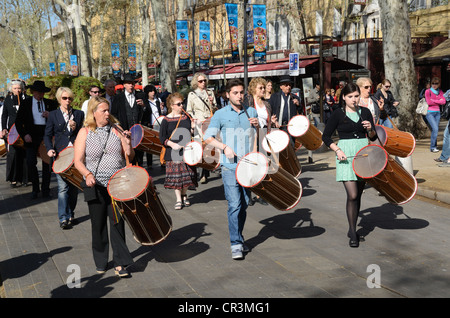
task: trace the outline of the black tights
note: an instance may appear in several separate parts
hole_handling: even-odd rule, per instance
[[[365,182],[357,181],[347,181],[343,182],[347,195],[346,209],[349,226],[349,235],[353,237],[356,236],[356,225],[358,217],[361,204],[361,197],[365,186]]]

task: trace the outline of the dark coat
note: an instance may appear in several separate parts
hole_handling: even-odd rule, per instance
[[[302,107],[300,99],[295,95],[291,93],[291,97],[289,101],[289,118],[291,118],[297,115],[303,115],[303,107]],[[280,114],[281,107],[282,91],[278,91],[277,93],[272,94],[269,100],[269,104],[271,105],[272,110],[272,114],[276,115],[278,121],[281,118],[282,114]],[[296,106],[293,101],[293,98],[298,99],[300,103],[299,106]]]
[[[138,111],[138,117],[137,121],[128,120],[127,112],[127,108],[131,108],[130,107],[129,103],[125,95],[125,90],[123,92],[115,96],[111,108],[111,114],[119,120],[120,125],[124,130],[128,130],[135,124],[147,124],[149,120],[148,110],[146,106],[142,107],[142,106],[137,105],[136,100],[141,99],[146,100],[136,92],[135,94],[135,101],[133,107],[137,107]]]
[[[57,154],[67,147],[70,141],[73,144],[79,131],[82,127],[84,122],[84,112],[80,110],[73,109],[73,118],[72,120],[76,122],[76,129],[71,131],[67,130],[67,124],[62,113],[60,109],[50,112],[49,117],[48,117],[45,130],[44,139],[45,146],[48,151],[52,149],[56,151]],[[54,143],[52,140],[55,136]]]
[[[8,95],[5,99],[3,107],[2,118],[1,116],[2,129],[6,129],[9,131],[11,127],[15,122],[16,121],[17,113],[18,112],[14,106],[15,105],[17,105],[17,97],[13,95]],[[26,98],[27,98],[26,95],[21,94],[21,106]]]

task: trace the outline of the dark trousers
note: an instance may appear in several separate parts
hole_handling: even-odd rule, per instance
[[[97,185],[98,193],[98,199],[88,202],[88,205],[92,229],[92,246],[94,261],[97,269],[106,269],[109,256],[109,244],[107,220],[109,217],[109,236],[111,241],[111,245],[113,253],[113,258],[114,266],[125,266],[130,265],[133,261],[125,241],[125,233],[124,220],[119,215],[119,221],[115,224],[114,217],[114,213],[112,208],[111,199],[106,188]]]
[[[43,139],[45,125],[40,126],[36,126],[35,131],[32,136],[33,142],[30,144],[26,144],[26,158],[28,171],[29,175],[29,179],[32,183],[32,191],[36,193],[40,192],[39,175],[37,165],[37,158],[38,150]],[[44,194],[48,194],[50,190],[51,169],[50,165],[42,161],[42,185],[41,189]]]

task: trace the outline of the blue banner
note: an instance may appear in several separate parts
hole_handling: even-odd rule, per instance
[[[235,4],[226,3],[225,6],[228,18],[229,32],[230,33],[231,53],[232,54],[231,61],[233,63],[239,62],[240,58],[239,59],[238,38],[238,6],[239,5]]]
[[[66,63],[60,63],[60,74],[65,74],[66,72]]]
[[[70,55],[70,75],[74,76],[78,76],[78,68],[77,55]]]
[[[199,66],[201,70],[203,68],[208,69],[209,67],[209,62],[211,55],[210,29],[210,22],[203,21],[199,21]]]
[[[129,73],[133,75],[136,75],[136,44],[128,44],[128,63]]]
[[[176,31],[177,45],[177,49],[179,61],[179,69],[189,69],[190,55],[189,35],[188,22],[184,20],[176,20]],[[192,62],[195,63],[195,61]]]
[[[113,72],[114,77],[116,77],[120,76],[121,69],[120,52],[120,45],[117,43],[112,43],[111,46],[111,50],[112,62],[111,64]]]
[[[49,63],[49,68],[50,76],[55,76],[56,74],[56,68],[55,63]]]
[[[37,77],[37,68],[36,67],[32,69],[32,75],[33,77]]]
[[[256,5],[256,3],[253,7],[253,30],[254,52],[254,63],[259,64],[266,63],[266,52],[267,42],[266,19],[266,5]]]

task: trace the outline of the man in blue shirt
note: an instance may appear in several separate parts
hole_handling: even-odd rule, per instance
[[[225,196],[228,202],[228,208],[227,212],[232,256],[233,259],[243,259],[243,253],[248,252],[248,248],[244,245],[244,239],[242,234],[246,218],[246,211],[250,198],[249,191],[237,182],[235,173],[238,161],[248,153],[256,150],[256,130],[258,126],[257,111],[253,108],[248,108],[243,106],[244,93],[244,85],[240,80],[232,79],[227,82],[226,91],[227,97],[229,101],[228,105],[215,112],[212,118],[204,137],[205,142],[223,151],[221,157],[222,177],[224,185]],[[218,139],[220,133],[220,142]]]

